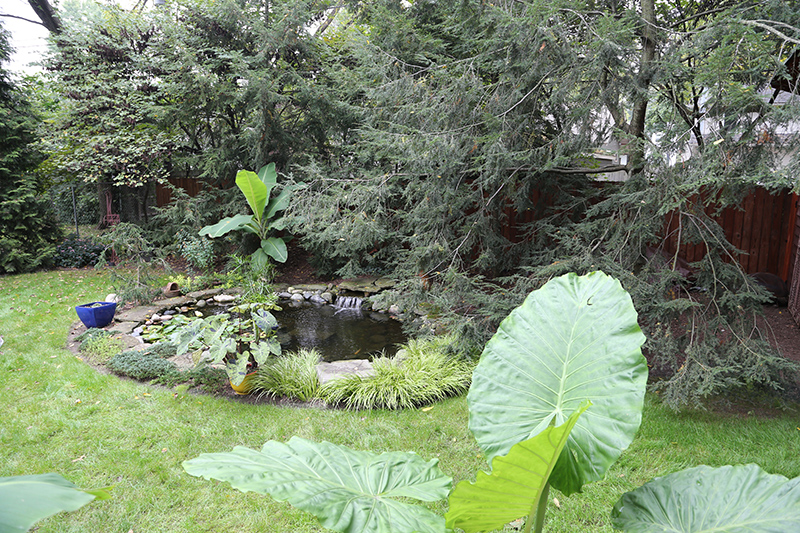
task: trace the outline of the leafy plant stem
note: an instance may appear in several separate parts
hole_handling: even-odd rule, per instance
[[[545,514],[548,500],[550,485],[548,481],[544,486],[537,503],[534,504],[535,510],[535,527],[534,529],[535,533],[542,533]],[[534,510],[532,507],[531,514],[526,522],[525,533],[530,533],[531,525],[533,523],[532,516]]]

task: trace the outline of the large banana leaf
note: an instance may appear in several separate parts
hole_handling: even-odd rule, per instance
[[[571,431],[581,415],[591,405],[587,400],[563,425],[556,427],[551,426],[529,440],[514,445],[508,455],[493,458],[491,474],[479,472],[475,483],[464,481],[458,484],[449,499],[450,508],[445,516],[447,528],[458,527],[469,533],[501,529],[503,525],[524,516],[532,520],[532,510],[537,509],[551,473]]]
[[[267,188],[268,194],[277,182],[277,177],[276,166],[274,162],[263,166],[258,172],[258,176]]]
[[[406,497],[424,501],[433,501],[446,498],[451,486],[451,479],[443,474],[437,466],[437,459],[426,462],[413,453],[391,452],[378,455],[367,452],[355,451],[326,442],[317,443],[293,436],[286,444],[268,440],[260,452],[239,446],[229,453],[205,454],[183,463],[184,469],[192,475],[229,482],[233,487],[245,492],[250,491],[271,495],[276,500],[287,501],[297,508],[314,514],[326,528],[345,533],[366,532],[444,532],[444,519],[423,507],[393,499]]]
[[[236,215],[236,216],[224,218],[215,224],[203,227],[199,232],[199,235],[207,235],[212,238],[220,237],[228,232],[241,229],[253,220],[253,217],[249,215]]]
[[[57,473],[8,477],[0,478],[0,532],[24,532],[31,528],[35,522],[62,511],[74,511],[97,498],[106,499],[109,495],[103,490],[88,492],[81,490]]]
[[[285,241],[279,237],[270,237],[261,241],[261,248],[263,252],[277,261],[283,263],[288,259],[288,250]]]
[[[612,510],[612,522],[615,528],[628,532],[643,533],[751,533],[779,533],[800,532],[800,478],[791,479],[766,473],[757,464],[717,467],[699,466],[656,479],[622,496]]]
[[[266,204],[269,192],[267,187],[257,174],[251,171],[243,170],[238,170],[235,182],[244,195],[257,221],[257,225],[261,226],[261,221]]]
[[[568,495],[579,490],[584,483],[599,480],[632,440],[640,425],[648,368],[640,349],[645,339],[637,323],[637,314],[629,296],[617,281],[601,272],[594,272],[584,276],[570,274],[554,279],[528,296],[523,305],[513,311],[501,324],[498,331],[486,346],[474,374],[468,397],[470,412],[470,428],[489,459],[508,453],[512,446],[541,432],[553,421],[555,425],[562,425],[584,400],[589,399],[594,404],[581,418],[571,434],[551,477],[550,484]]]
[[[264,216],[265,220],[270,220],[277,213],[284,210],[288,207],[293,190],[290,186],[282,190],[276,197],[270,200],[266,207],[266,212]],[[271,225],[275,229],[282,229],[275,226],[275,222]]]

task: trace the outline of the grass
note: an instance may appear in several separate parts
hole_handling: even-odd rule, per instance
[[[73,513],[63,513],[40,522],[38,532],[134,531],[191,532],[322,532],[314,518],[266,496],[235,491],[227,485],[185,475],[180,463],[204,452],[228,451],[238,445],[258,448],[268,439],[286,441],[293,435],[374,451],[413,450],[426,459],[439,458],[441,468],[457,480],[472,479],[485,462],[467,427],[468,413],[464,396],[433,404],[431,410],[356,411],[286,408],[191,394],[183,386],[173,389],[151,386],[95,371],[64,348],[67,329],[76,319],[74,305],[100,299],[111,290],[108,273],[91,270],[75,270],[0,277],[0,334],[6,342],[0,349],[0,407],[4,416],[0,429],[0,476],[58,472],[81,487],[93,488],[113,485],[113,499],[91,504]],[[673,413],[648,395],[641,431],[603,481],[586,486],[583,493],[566,498],[555,492],[560,508],[551,501],[546,530],[553,532],[610,532],[609,510],[622,493],[658,476],[699,464],[757,463],[768,472],[800,477],[800,435],[798,411],[739,410],[726,413],[696,412]],[[446,510],[445,502],[432,505],[438,511]]]
[[[332,380],[321,387],[320,395],[328,403],[351,409],[370,409],[374,408],[407,409],[424,406],[467,391],[474,365],[447,353],[447,343],[453,342],[448,336],[429,339],[412,339],[393,357],[380,357],[373,360],[374,375],[363,377],[354,374]]]
[[[309,401],[316,397],[319,383],[316,367],[322,356],[315,350],[301,349],[296,352],[270,358],[266,364],[260,366],[251,383],[253,390],[258,396],[279,397],[287,397],[303,401]]]

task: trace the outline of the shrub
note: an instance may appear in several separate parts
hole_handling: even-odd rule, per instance
[[[107,366],[116,374],[126,376],[143,381],[174,378],[179,375],[179,371],[173,363],[161,357],[153,350],[138,351],[133,350],[120,353],[111,358],[108,362]]]
[[[185,234],[179,246],[181,254],[187,261],[191,267],[197,271],[202,272],[210,271],[213,266],[214,256],[214,245],[212,241],[204,237],[197,237]]]
[[[302,349],[297,352],[271,358],[266,364],[259,366],[258,370],[252,381],[252,391],[257,393],[261,396],[282,397],[294,398],[303,401],[308,401],[314,398],[319,388],[319,380],[316,370],[316,366],[320,359],[320,354],[315,350]]]
[[[123,344],[119,338],[114,337],[110,334],[104,335],[97,335],[88,339],[81,344],[80,351],[84,353],[96,362],[102,363],[107,361],[122,350]]]
[[[75,234],[70,234],[64,241],[57,246],[54,261],[55,267],[72,268],[81,268],[87,266],[94,266],[102,256],[104,250],[103,246],[89,239],[78,239]]]
[[[362,377],[355,375],[342,377],[328,382],[321,388],[319,396],[330,403],[338,404],[351,409],[370,409],[383,408],[390,409],[411,408],[441,400],[447,397],[463,393],[468,389],[474,364],[446,352],[452,339],[448,337],[433,338],[412,340],[402,348],[394,358],[381,357],[373,360],[374,376]]]

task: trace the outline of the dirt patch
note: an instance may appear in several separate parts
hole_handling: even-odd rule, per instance
[[[783,356],[794,361],[800,362],[800,328],[794,320],[787,308],[772,305],[763,307],[766,325],[765,331],[771,344],[780,350]]]

